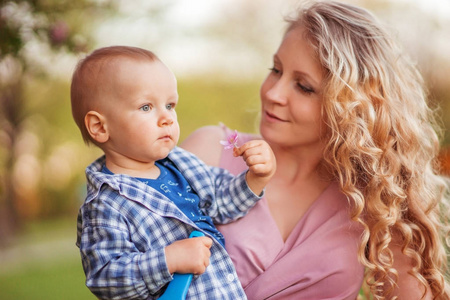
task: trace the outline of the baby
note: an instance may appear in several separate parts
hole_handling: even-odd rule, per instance
[[[199,275],[192,282],[187,295],[187,299],[246,299],[230,258],[225,250],[223,237],[214,225],[228,223],[241,217],[261,198],[265,186],[275,171],[275,158],[268,144],[262,140],[251,141],[233,149],[235,156],[242,156],[249,169],[236,177],[224,170],[207,166],[192,154],[176,146],[179,138],[179,127],[175,110],[178,102],[177,82],[175,76],[152,52],[134,47],[114,46],[98,49],[79,62],[73,74],[71,89],[72,113],[86,143],[94,143],[105,154],[86,168],[87,197],[79,212],[77,231],[77,245],[80,250],[88,288],[100,299],[156,299],[162,294],[175,273],[191,273]],[[187,238],[194,229],[203,232],[205,237]]]

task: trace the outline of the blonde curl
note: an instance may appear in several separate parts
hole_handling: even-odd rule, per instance
[[[337,2],[325,1],[312,3],[303,7],[295,18],[289,20],[288,31],[298,27],[303,27],[306,36],[301,37],[309,41],[326,73],[325,84],[323,88],[323,115],[329,128],[324,156],[327,167],[332,171],[352,205],[351,218],[364,226],[358,257],[367,270],[366,281],[373,296],[377,299],[392,298],[399,274],[394,267],[394,257],[390,247],[394,243],[400,243],[403,254],[410,258],[413,263],[412,275],[431,291],[435,299],[449,299],[450,293],[445,274],[448,263],[444,241],[449,242],[449,209],[446,179],[439,175],[438,161],[440,129],[435,118],[436,112],[429,106],[423,79],[415,67],[384,30],[377,19],[364,9]]]

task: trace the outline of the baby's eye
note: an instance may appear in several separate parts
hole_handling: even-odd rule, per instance
[[[146,104],[147,105],[142,105],[144,106],[140,107],[140,110],[145,111],[150,111],[151,109],[150,105]]]
[[[173,110],[175,107],[175,103],[169,103],[171,104],[167,104],[166,107],[167,110]]]

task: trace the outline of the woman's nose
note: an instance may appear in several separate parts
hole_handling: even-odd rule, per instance
[[[282,105],[286,104],[288,99],[288,91],[289,87],[287,83],[280,79],[280,80],[277,81],[271,86],[269,88],[266,92],[266,98],[271,101],[279,104]]]

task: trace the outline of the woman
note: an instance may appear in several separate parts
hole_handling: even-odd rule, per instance
[[[226,246],[232,258],[249,299],[355,299],[364,277],[373,295],[378,299],[397,297],[401,299],[449,299],[450,294],[443,276],[447,263],[441,235],[448,232],[448,207],[444,200],[445,182],[437,173],[435,162],[439,147],[438,136],[432,112],[428,106],[421,76],[371,14],[360,8],[336,2],[316,2],[299,10],[297,17],[288,21],[288,28],[273,60],[273,67],[260,88],[261,108],[260,134],[272,147],[277,159],[277,171],[267,187],[264,198],[242,220],[220,227],[226,239]],[[225,139],[228,128],[204,127],[193,133],[181,146],[200,156],[205,162],[237,172],[244,168],[229,152],[220,150],[219,140]],[[253,137],[242,135],[243,142]]]

